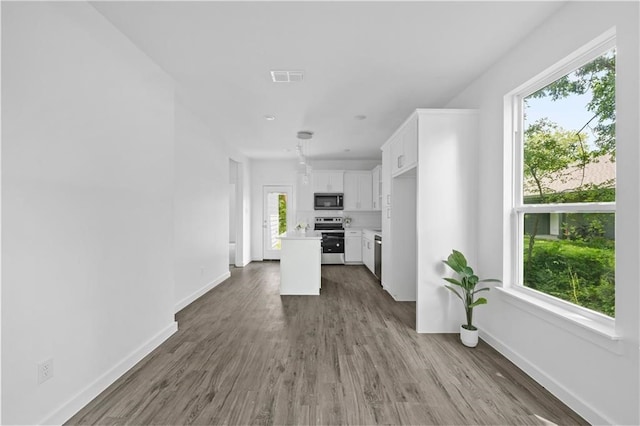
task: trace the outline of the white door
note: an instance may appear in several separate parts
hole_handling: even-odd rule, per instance
[[[292,228],[292,224],[290,223],[292,206],[292,188],[289,186],[263,186],[263,193],[264,204],[263,211],[264,216],[263,219],[263,259],[280,259],[280,251],[281,247],[278,235]]]

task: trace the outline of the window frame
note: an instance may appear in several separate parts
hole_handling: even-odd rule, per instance
[[[559,203],[537,204],[524,204],[523,189],[524,169],[523,165],[524,145],[523,131],[524,127],[524,98],[539,90],[597,58],[616,46],[615,28],[613,28],[590,42],[512,91],[505,96],[505,176],[511,183],[511,187],[505,193],[505,229],[508,234],[506,241],[506,251],[505,282],[502,289],[525,301],[530,298],[531,304],[539,307],[548,305],[548,310],[584,325],[585,321],[595,323],[593,329],[602,333],[603,328],[611,331],[604,333],[615,339],[615,318],[572,303],[523,285],[524,247],[525,242],[524,229],[524,214],[532,213],[616,213],[616,202]]]

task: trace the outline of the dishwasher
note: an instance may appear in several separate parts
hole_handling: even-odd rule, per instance
[[[382,237],[378,235],[375,235],[374,254],[374,264],[375,276],[381,281],[381,271],[382,267],[381,263],[382,257]]]

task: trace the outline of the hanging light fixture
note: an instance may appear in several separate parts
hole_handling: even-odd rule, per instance
[[[304,149],[302,141],[299,141],[297,146],[297,150],[298,160],[300,165],[305,165],[306,163],[306,158],[304,154]]]
[[[303,184],[308,184],[311,171],[311,165],[309,164],[305,154],[305,147],[304,140],[310,140],[313,136],[313,132],[309,131],[300,131],[297,133],[297,137],[299,140],[297,146],[298,161],[301,166],[304,166]]]

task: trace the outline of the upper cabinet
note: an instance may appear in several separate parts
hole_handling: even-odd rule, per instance
[[[300,211],[309,211],[313,210],[314,199],[314,195],[311,189],[311,179],[305,177],[305,175],[301,173],[298,173],[296,179],[296,184],[297,192],[296,190],[297,210]]]
[[[381,166],[379,165],[374,168],[371,173],[372,179],[372,206],[373,210],[381,210],[382,204],[382,181]]]
[[[313,171],[312,176],[312,187],[314,193],[344,193],[344,171],[328,170],[320,170],[318,171]]]
[[[302,174],[297,175],[297,205],[299,211],[308,211],[313,210],[313,199],[314,193],[344,193],[344,210],[351,211],[380,211],[382,207],[382,198],[381,167],[380,165],[371,170],[314,170],[308,183]]]
[[[372,199],[373,190],[372,185],[372,173],[369,171],[344,171],[344,210],[373,210]]]
[[[418,117],[414,114],[393,136],[389,143],[390,147],[391,161],[391,175],[396,176],[416,166],[418,159]]]

